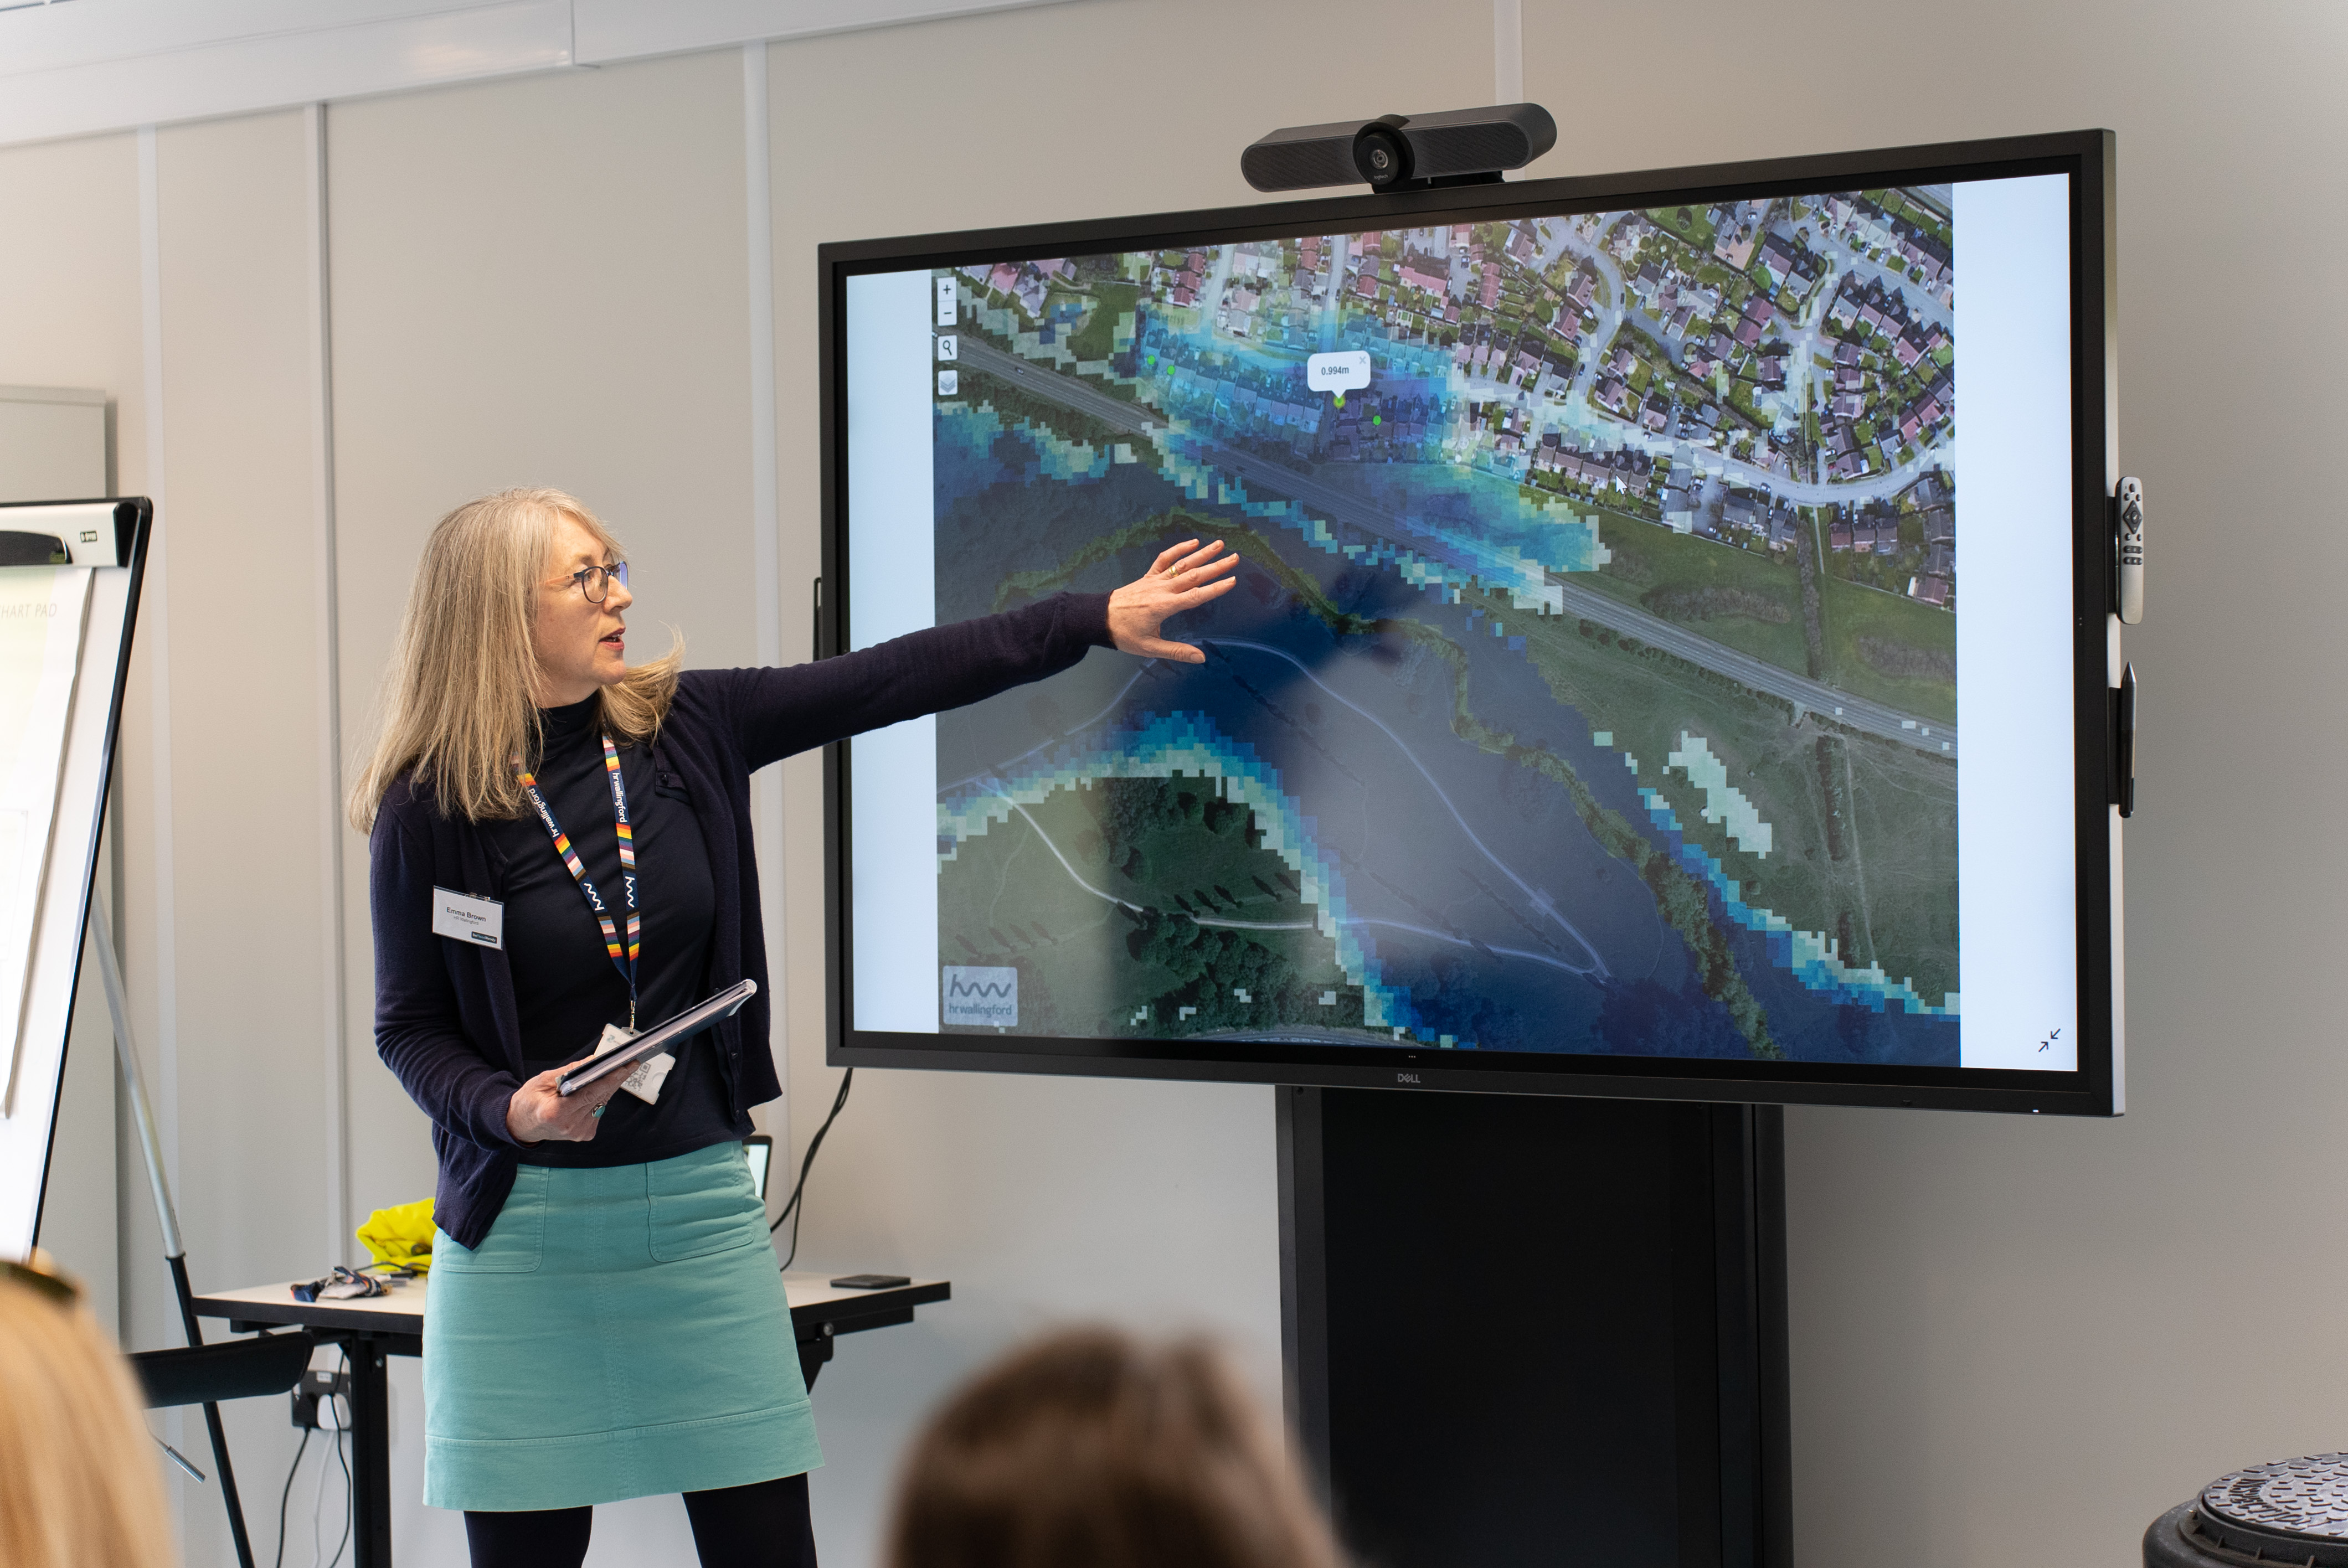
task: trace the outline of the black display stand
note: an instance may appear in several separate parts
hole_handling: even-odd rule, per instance
[[[1781,1111],[1766,1107],[1282,1087],[1278,1092],[1283,1347],[1292,1421],[1349,1547],[1376,1568],[1594,1563],[1632,1568],[1791,1568]]]

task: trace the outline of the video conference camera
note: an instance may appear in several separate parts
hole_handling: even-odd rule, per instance
[[[1365,182],[1382,191],[1498,182],[1504,170],[1519,169],[1556,145],[1556,123],[1539,104],[1523,103],[1416,116],[1388,115],[1365,122],[1340,122],[1276,129],[1244,149],[1241,160],[1241,174],[1255,190],[1270,192]]]

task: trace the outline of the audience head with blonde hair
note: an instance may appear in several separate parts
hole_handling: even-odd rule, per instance
[[[1080,1329],[1054,1334],[981,1373],[935,1414],[910,1453],[891,1529],[889,1568],[1338,1568],[1341,1554],[1277,1437],[1217,1353],[1197,1340],[1152,1347],[1111,1330]]]
[[[0,1568],[165,1568],[172,1560],[156,1446],[145,1426],[130,1369],[68,1284],[12,1264],[0,1267]]]

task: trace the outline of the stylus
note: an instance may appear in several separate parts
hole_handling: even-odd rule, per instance
[[[2135,764],[2137,684],[2131,664],[2125,664],[2116,702],[2116,771],[2117,776],[2118,815],[2124,819],[2133,816],[2136,794]]]

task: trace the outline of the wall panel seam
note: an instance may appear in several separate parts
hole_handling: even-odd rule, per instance
[[[156,127],[145,124],[137,131],[142,353],[146,432],[145,491],[155,510],[139,608],[150,677],[149,779],[153,805],[155,1049],[160,1104],[152,1107],[170,1188],[182,1195],[176,991],[176,946],[171,771],[171,722],[169,648],[170,518],[167,511],[159,172]],[[185,1540],[189,1491],[175,1471],[167,1476],[176,1533]],[[181,1446],[186,1442],[182,1409],[162,1411],[160,1424],[164,1440]]]
[[[169,665],[170,528],[166,502],[159,176],[155,127],[145,126],[138,133],[143,370],[146,424],[147,494],[154,505],[156,522],[149,548],[141,603],[151,690],[150,778],[153,804],[155,907],[153,927],[160,1131],[171,1184],[181,1191],[176,1014],[170,684]]]
[[[1495,103],[1509,104],[1525,101],[1522,30],[1522,0],[1493,0],[1495,81]]]
[[[746,251],[748,313],[749,386],[757,659],[765,666],[781,664],[780,557],[774,302],[770,118],[767,46],[763,41],[743,45]],[[759,871],[771,977],[782,979],[788,959],[782,769],[771,765],[754,784],[754,836],[761,850]],[[767,1119],[783,1151],[783,1170],[790,1168],[788,1017],[778,983],[769,1015],[773,1020],[768,1043],[784,1091],[782,1112]]]
[[[316,656],[322,921],[324,1111],[327,1159],[326,1194],[327,1258],[345,1257],[352,1226],[349,1201],[345,948],[337,566],[333,430],[329,200],[326,105],[307,105],[304,113],[309,289],[311,456],[316,596],[315,651]]]

